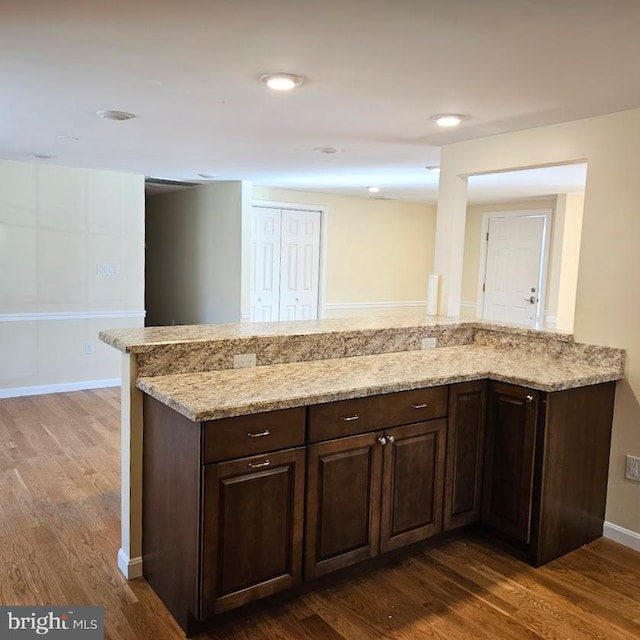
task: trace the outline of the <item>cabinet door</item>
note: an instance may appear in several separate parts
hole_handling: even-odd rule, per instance
[[[385,435],[387,442],[384,446],[383,478],[381,520],[381,552],[386,552],[430,537],[442,532],[442,518],[446,425],[446,420],[434,420],[386,430]]]
[[[301,580],[304,497],[305,448],[296,448],[260,456],[204,466],[202,574],[202,618],[222,612],[288,588]]]
[[[500,383],[492,383],[489,392],[482,518],[483,522],[521,542],[528,543],[530,539],[532,500],[538,399],[538,392],[524,388]]]
[[[482,478],[484,450],[486,402],[486,381],[475,381],[466,383],[451,385],[449,395],[444,510],[444,531],[473,523],[480,520],[481,511]]]
[[[380,483],[382,464],[382,446],[378,441],[379,433],[370,433],[309,445],[308,450],[308,494],[306,525],[305,578],[310,579],[359,562],[379,554],[379,527]]]

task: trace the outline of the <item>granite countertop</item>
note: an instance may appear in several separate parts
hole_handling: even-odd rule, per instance
[[[104,330],[100,332],[100,339],[107,344],[125,353],[143,353],[155,347],[185,344],[247,339],[258,337],[308,336],[324,334],[365,333],[420,327],[431,328],[484,328],[538,337],[545,336],[564,341],[572,341],[572,335],[556,331],[544,331],[488,321],[436,316],[426,316],[423,312],[398,316],[389,316],[338,318],[300,321],[261,322],[257,323],[247,322],[229,324],[160,326]]]
[[[608,362],[592,362],[537,353],[475,345],[467,345],[420,351],[411,351],[270,365],[246,369],[211,371],[138,378],[138,388],[194,421],[201,421],[386,393],[487,378],[520,385],[543,391],[556,391],[621,379],[623,375],[623,364]]]

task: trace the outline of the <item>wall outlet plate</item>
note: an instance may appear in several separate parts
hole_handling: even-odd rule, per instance
[[[422,338],[422,345],[421,347],[423,350],[432,349],[436,348],[437,344],[437,339],[434,337],[424,337],[426,338]]]
[[[88,354],[93,354],[94,352],[94,344],[90,342],[87,342],[85,345],[85,353]]]
[[[640,482],[640,457],[630,456],[632,455],[626,455],[626,472],[625,477],[630,480]]]
[[[256,366],[256,354],[238,354],[233,356],[233,367],[234,369],[254,367]]]

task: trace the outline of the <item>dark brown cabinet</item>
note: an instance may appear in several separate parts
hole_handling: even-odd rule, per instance
[[[144,576],[188,635],[200,629],[202,621],[296,585],[479,520],[518,546],[535,566],[543,564],[601,536],[603,527],[615,382],[546,393],[494,381],[481,380],[445,386],[420,389],[196,423],[149,396],[144,396],[143,480],[143,546]]]
[[[430,537],[441,532],[446,420],[435,420],[308,445],[308,500],[307,504],[305,578],[317,577],[377,555]]]
[[[433,536],[442,531],[442,518],[446,420],[436,420],[385,430],[386,443],[384,447],[381,516],[381,532],[380,551],[384,553]]]
[[[492,383],[489,394],[482,518],[485,523],[518,541],[529,544],[530,538],[535,444],[538,413],[538,393],[529,389],[501,383]]]
[[[603,531],[615,386],[613,382],[546,393],[493,381],[489,387],[482,519],[484,523],[519,543],[535,566],[542,565],[600,537]]]
[[[447,433],[447,445],[444,502],[444,518],[443,527],[445,531],[471,524],[480,520],[481,514],[481,502],[484,461],[485,425],[487,382],[483,380],[450,385]]]
[[[382,460],[382,447],[378,440],[380,435],[375,432],[309,445],[308,450],[308,477],[307,496],[305,579],[317,577],[377,555],[379,551],[379,515]]]
[[[202,616],[210,616],[291,587],[302,580],[302,555],[305,449],[298,448],[281,451],[255,458],[246,458],[204,466],[202,573]]]

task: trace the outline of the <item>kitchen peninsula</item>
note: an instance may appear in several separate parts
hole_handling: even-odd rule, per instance
[[[118,562],[127,576],[139,574],[144,556],[144,574],[188,634],[212,616],[373,557],[479,521],[505,537],[537,566],[602,535],[615,381],[623,377],[624,353],[618,349],[575,343],[570,336],[472,321],[409,316],[400,318],[363,318],[304,322],[156,328],[104,331],[100,338],[123,353],[123,545]],[[256,354],[258,367],[233,370],[233,355]],[[142,429],[144,420],[144,490]]]

